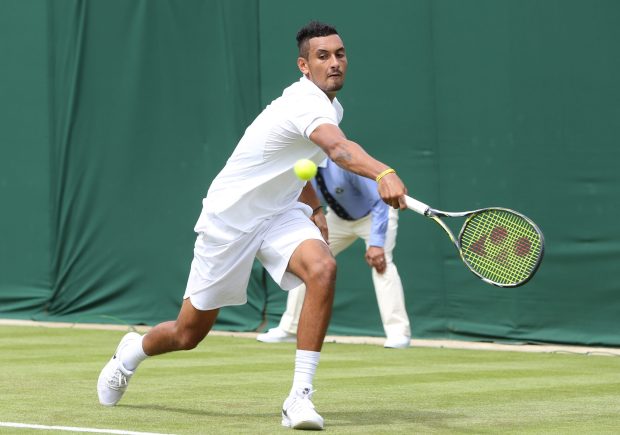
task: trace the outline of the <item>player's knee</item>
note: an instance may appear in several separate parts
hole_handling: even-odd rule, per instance
[[[336,278],[337,267],[335,259],[331,256],[327,256],[319,261],[314,262],[311,266],[309,272],[309,276],[312,281],[325,286],[328,286],[334,282],[335,282]]]

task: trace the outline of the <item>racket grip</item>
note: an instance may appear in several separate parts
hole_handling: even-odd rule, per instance
[[[405,199],[407,207],[411,210],[416,212],[422,215],[426,215],[426,212],[431,208],[427,205],[413,198],[406,195],[405,194]]]

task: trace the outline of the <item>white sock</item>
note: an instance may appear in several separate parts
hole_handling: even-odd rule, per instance
[[[122,364],[127,370],[133,371],[137,368],[140,363],[148,357],[144,352],[142,346],[143,335],[139,340],[132,340],[125,346],[121,350],[119,357]]]
[[[320,352],[301,350],[296,350],[295,369],[292,389],[290,395],[292,395],[296,392],[307,388],[312,390],[313,380],[319,362]]]

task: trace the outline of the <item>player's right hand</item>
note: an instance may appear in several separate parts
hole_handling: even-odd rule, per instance
[[[407,208],[404,196],[407,194],[407,190],[404,184],[400,178],[396,173],[389,173],[381,178],[378,183],[378,191],[383,201],[395,209],[399,209],[403,210]]]

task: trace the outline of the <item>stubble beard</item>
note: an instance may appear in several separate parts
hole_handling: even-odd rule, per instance
[[[344,80],[342,79],[334,83],[330,83],[328,82],[325,89],[322,90],[325,92],[337,92],[341,90],[343,88],[344,84]]]

